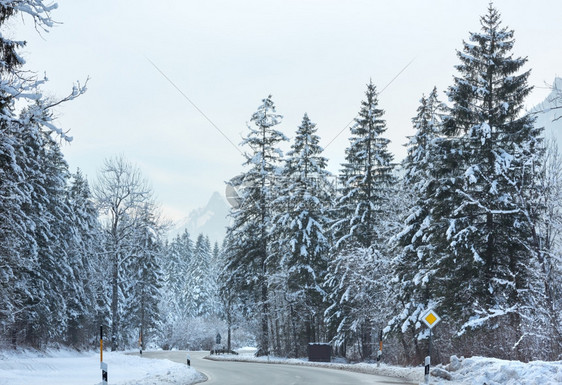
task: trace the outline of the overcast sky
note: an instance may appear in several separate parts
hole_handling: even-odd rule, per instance
[[[345,128],[357,113],[369,79],[381,90],[406,66],[411,63],[379,96],[380,106],[386,111],[387,131],[396,160],[404,158],[406,137],[412,134],[411,123],[422,95],[437,86],[441,93],[451,84],[455,65],[459,63],[455,53],[472,32],[480,30],[479,17],[487,12],[488,0],[406,0],[398,1],[342,0],[58,0],[59,8],[52,15],[60,24],[46,34],[38,35],[28,19],[24,25],[14,21],[13,36],[29,43],[22,53],[27,62],[26,68],[48,76],[50,81],[45,88],[47,95],[60,96],[68,94],[74,82],[89,78],[87,94],[57,109],[59,126],[70,131],[74,141],[62,147],[71,170],[82,169],[93,184],[105,158],[121,154],[137,165],[151,182],[165,215],[174,221],[185,217],[193,208],[204,206],[214,190],[224,194],[224,182],[242,171],[242,151],[227,141],[149,62],[154,62],[233,143],[238,144],[247,131],[247,123],[265,96],[271,94],[284,121],[279,128],[291,139],[305,112],[316,123],[332,172],[337,173],[348,142],[349,130]],[[538,87],[527,101],[528,108],[543,100],[549,92],[544,86],[562,73],[562,0],[499,0],[494,3],[502,14],[504,24],[515,30],[515,55],[528,57],[527,69],[532,68],[531,84]]]

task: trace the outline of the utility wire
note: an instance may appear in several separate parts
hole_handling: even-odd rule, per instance
[[[146,55],[145,57],[160,74],[180,93],[199,113],[219,132],[235,149],[243,155],[244,154],[237,145],[234,144],[230,139],[200,108],[180,89],[161,69],[149,58]]]
[[[415,56],[405,67],[401,69],[395,77],[379,92],[378,91],[378,95],[382,94],[386,88],[387,89],[407,68],[414,62],[415,58]],[[350,124],[352,124],[355,119],[356,119],[358,115],[352,119],[349,123],[345,125],[341,131],[323,148],[326,149],[332,143],[344,132],[346,128],[348,128]]]

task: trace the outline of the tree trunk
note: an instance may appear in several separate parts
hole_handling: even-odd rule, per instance
[[[111,317],[112,321],[111,342],[111,350],[116,351],[118,347],[119,322],[118,305],[118,256],[115,256],[113,263],[112,286],[112,292]]]
[[[231,335],[232,323],[231,304],[230,299],[228,304],[227,311],[227,327],[228,325],[227,334],[227,348],[229,352],[232,350],[231,347]]]
[[[269,337],[268,318],[268,314],[269,310],[267,301],[268,299],[268,295],[267,284],[265,280],[265,274],[262,280],[261,289],[262,312],[261,310],[261,338],[260,345],[261,354],[265,355],[269,355]]]

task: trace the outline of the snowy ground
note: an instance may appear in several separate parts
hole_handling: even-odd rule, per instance
[[[92,385],[100,385],[101,375],[98,353],[78,353],[73,351],[63,350],[44,353],[30,352],[0,352],[0,385],[73,385],[77,384]],[[452,375],[451,381],[432,377],[431,384],[441,385],[562,385],[562,362],[533,362],[526,364],[520,362],[478,357],[457,360],[456,365],[437,366]],[[104,352],[104,360],[108,365],[109,383],[113,385],[181,385],[193,384],[202,380],[199,373],[185,365],[165,360],[142,358],[137,355],[126,355],[122,353]],[[254,361],[299,365],[328,366],[332,368],[399,377],[418,383],[423,383],[423,367],[405,368],[383,364],[379,369],[375,364],[311,363],[304,360],[261,357],[256,359],[253,355],[256,349],[246,348],[239,350],[240,356],[229,355],[213,356],[212,359]]]
[[[562,385],[562,361],[552,362],[532,362],[527,364],[516,361],[509,361],[479,357],[462,358],[452,364],[434,367],[434,369],[445,371],[451,375],[451,381],[432,376],[430,383],[435,385]],[[402,378],[417,383],[423,384],[424,378],[424,367],[408,368],[400,367],[383,364],[378,368],[376,364],[312,363],[298,359],[287,359],[271,357],[253,357],[251,349],[247,348],[238,356],[230,355],[212,356],[211,359],[224,360],[255,361],[263,362],[330,367],[336,369],[348,370]]]
[[[29,352],[0,352],[0,385],[97,385],[101,383],[101,374],[99,353],[78,353],[74,351],[64,350],[60,351],[49,351],[45,353]],[[193,384],[202,380],[201,375],[193,369],[181,364],[165,360],[150,359],[121,353],[104,352],[104,362],[108,364],[108,382],[113,385],[184,385]]]

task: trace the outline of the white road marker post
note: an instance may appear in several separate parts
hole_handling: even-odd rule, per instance
[[[431,353],[432,341],[432,330],[435,325],[438,324],[441,319],[431,308],[423,315],[422,320],[429,328],[429,353],[425,360],[425,377],[424,375],[425,384],[429,384],[430,372]]]
[[[140,356],[142,356],[142,346],[143,342],[142,329],[142,324],[139,328],[139,338],[138,342],[140,351]]]
[[[103,326],[100,326],[100,367],[102,371],[102,385],[107,385],[108,383],[108,364],[103,362]]]

